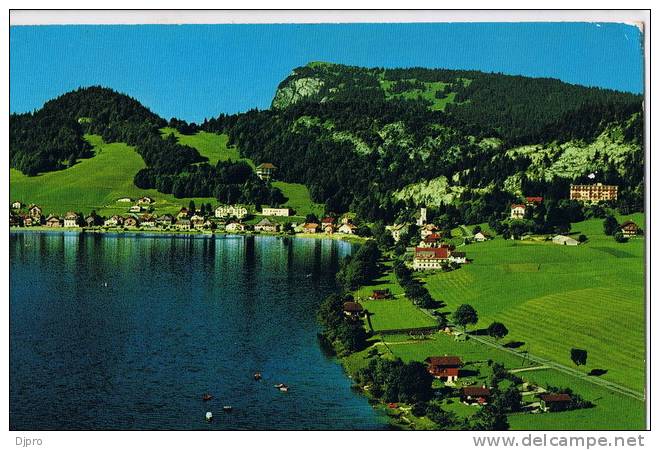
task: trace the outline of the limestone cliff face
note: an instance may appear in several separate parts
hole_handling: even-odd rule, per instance
[[[322,80],[315,78],[297,78],[299,79],[294,79],[282,86],[278,89],[272,102],[272,107],[278,109],[283,109],[301,100],[302,99],[311,97],[319,93],[321,88],[325,84]]]

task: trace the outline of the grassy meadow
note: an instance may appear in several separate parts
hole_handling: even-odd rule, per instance
[[[587,364],[580,369],[586,372],[596,369],[605,370],[604,378],[642,392],[645,380],[644,239],[637,238],[621,245],[603,234],[601,218],[573,224],[573,230],[587,235],[589,239],[585,244],[575,247],[558,246],[551,243],[517,241],[497,239],[460,248],[474,261],[456,271],[422,275],[434,299],[445,301],[450,312],[463,303],[471,304],[478,311],[480,319],[475,328],[484,328],[494,321],[502,321],[510,331],[505,341],[523,343],[519,349],[572,366],[569,354],[572,347],[588,350]],[[643,215],[637,214],[629,218],[643,226]]]

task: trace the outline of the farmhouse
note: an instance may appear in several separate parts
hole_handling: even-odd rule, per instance
[[[555,244],[560,245],[576,246],[580,243],[578,241],[570,237],[561,235],[557,235],[552,238],[552,242]]]
[[[90,215],[84,219],[84,222],[85,226],[89,227],[93,227],[97,225],[97,217],[92,215]]]
[[[109,227],[114,227],[121,226],[123,223],[123,219],[122,217],[117,215],[113,215],[113,216],[109,218],[104,221],[104,226]]]
[[[128,197],[118,198],[117,202],[128,203],[132,202],[133,200],[130,198]]]
[[[13,203],[12,201],[11,208],[14,209],[21,209],[23,206],[22,202],[18,201],[14,201]]]
[[[444,263],[448,261],[450,253],[448,247],[432,248],[416,247],[413,262],[413,269],[416,270],[437,269],[441,269]]]
[[[31,205],[28,210],[30,217],[34,218],[35,219],[40,219],[42,215],[42,210],[39,206],[35,205]]]
[[[50,215],[46,220],[46,225],[47,227],[56,228],[62,227],[62,222],[60,218],[56,216],[52,215]]]
[[[477,404],[478,405],[483,405],[487,404],[491,397],[492,393],[490,389],[484,386],[481,387],[477,386],[468,386],[462,388],[460,396],[461,401],[466,404],[471,405]]]
[[[78,227],[79,225],[80,216],[77,213],[73,212],[69,212],[65,215],[64,220],[64,227]]]
[[[442,237],[442,235],[438,233],[433,233],[426,236],[419,245],[420,247],[429,248],[436,247],[440,246]]]
[[[291,215],[291,209],[289,208],[272,208],[268,207],[268,208],[264,207],[263,209],[262,207],[262,215],[267,216],[278,216],[287,217]]]
[[[141,198],[137,200],[137,204],[142,205],[150,205],[153,203],[153,199],[149,197],[141,197]]]
[[[272,179],[277,168],[276,166],[271,163],[266,162],[261,164],[256,167],[256,174],[261,180],[268,181]]]
[[[33,219],[27,215],[22,215],[21,217],[23,221],[23,226],[28,227],[38,224],[40,223]]]
[[[519,219],[523,219],[525,215],[526,207],[524,204],[512,204],[511,207],[510,218],[518,220]]]
[[[144,214],[140,216],[140,222],[141,226],[146,227],[155,227],[156,225],[156,217],[150,214]]]
[[[459,371],[462,364],[460,357],[456,356],[431,356],[424,361],[427,363],[429,373],[431,373],[434,377],[451,382],[456,381],[459,377]]]
[[[614,185],[604,185],[600,182],[595,184],[581,185],[570,185],[570,199],[582,202],[589,203],[604,201],[617,200],[618,196],[618,186]]]
[[[306,233],[316,233],[319,227],[319,224],[310,222],[311,223],[304,223],[302,227],[303,232]]]
[[[132,213],[139,213],[143,211],[143,207],[139,205],[135,204],[137,205],[133,205],[129,208],[129,212]]]
[[[338,228],[338,232],[344,234],[348,234],[350,235],[355,234],[356,226],[350,223],[344,223]]]
[[[245,231],[245,225],[241,223],[237,222],[232,222],[228,224],[227,224],[225,228],[226,231],[231,232]]]
[[[620,229],[622,233],[625,237],[631,237],[635,236],[639,234],[640,229],[637,224],[631,221],[627,221],[620,225]]]
[[[380,289],[378,290],[373,290],[370,299],[374,300],[383,299],[387,299],[392,297],[392,295],[389,289]]]
[[[202,229],[204,226],[205,219],[202,215],[194,214],[190,219],[191,225],[193,228],[198,229]]]
[[[540,408],[542,411],[551,412],[561,411],[565,410],[569,408],[572,402],[572,398],[569,394],[561,393],[551,393],[547,394],[543,394],[539,396],[540,402]]]
[[[254,231],[261,232],[277,232],[279,227],[277,223],[273,222],[266,218],[265,218],[260,221],[254,226]]]
[[[491,235],[485,232],[481,232],[481,231],[474,235],[474,241],[479,242],[483,242],[492,238]]]
[[[364,310],[362,306],[358,303],[354,302],[345,302],[343,305],[343,310],[345,315],[352,318],[359,318],[362,314]]]
[[[393,224],[395,225],[390,225],[385,227],[390,233],[391,234],[394,241],[397,242],[400,240],[402,234],[406,233],[408,229],[408,226],[404,224]]]
[[[215,210],[215,217],[222,218],[230,217],[234,217],[238,219],[241,219],[247,216],[248,212],[247,208],[237,205],[219,205]]]

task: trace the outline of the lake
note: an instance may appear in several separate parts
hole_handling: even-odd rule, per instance
[[[336,360],[322,352],[317,338],[316,309],[323,297],[335,290],[334,278],[340,259],[351,252],[352,244],[336,240],[248,236],[131,235],[10,232],[10,430],[140,429],[163,430],[287,430],[386,429],[386,419],[370,406],[366,399],[351,389],[351,383]],[[277,383],[288,383],[291,391],[284,393],[272,387]],[[215,419],[209,424],[204,419],[205,411],[212,411]],[[207,391],[215,397],[210,402],[201,401]],[[252,378],[257,370],[264,376],[260,382]],[[224,404],[234,406],[231,413],[222,412]]]

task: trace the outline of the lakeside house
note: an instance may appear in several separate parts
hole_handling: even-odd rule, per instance
[[[558,245],[575,246],[579,245],[578,241],[570,237],[562,235],[557,235],[552,238],[553,243]]]
[[[257,176],[262,180],[266,181],[270,181],[274,176],[275,172],[277,168],[274,164],[267,162],[258,165],[255,169]]]
[[[220,218],[234,217],[240,220],[247,216],[248,212],[247,208],[239,205],[219,205],[215,210],[215,217]]]
[[[140,222],[141,226],[145,227],[152,228],[156,227],[156,218],[154,215],[148,214],[144,214],[140,216]]]
[[[640,229],[639,227],[635,222],[631,221],[626,221],[619,226],[619,228],[623,235],[628,238],[636,236],[640,233]]]
[[[355,302],[345,302],[343,305],[343,311],[346,316],[352,318],[358,318],[364,313],[364,308],[359,303]]]
[[[21,226],[21,218],[18,216],[12,213],[10,213],[9,218],[9,226],[12,227],[17,227]]]
[[[190,218],[190,223],[192,228],[197,229],[202,229],[204,228],[205,218],[202,216],[198,214],[193,214]]]
[[[519,220],[524,218],[526,210],[526,206],[523,204],[512,204],[510,208],[510,218],[512,219]]]
[[[122,226],[124,221],[124,220],[121,216],[117,215],[113,215],[113,216],[109,218],[104,221],[104,226],[109,227],[115,227]]]
[[[492,390],[484,386],[468,386],[461,389],[460,397],[460,401],[468,405],[487,405],[492,395]]]
[[[246,228],[244,224],[239,222],[230,222],[230,223],[226,225],[225,230],[229,232],[236,232],[240,231],[241,232],[246,231]]]
[[[450,251],[448,247],[430,248],[420,247],[416,247],[413,260],[413,270],[441,269],[445,263],[449,261]]]
[[[311,222],[307,223],[302,224],[302,231],[305,233],[309,233],[313,234],[316,233],[319,227],[319,224]]]
[[[177,214],[176,219],[180,220],[181,219],[186,219],[188,218],[190,214],[188,209],[184,207],[182,207]]]
[[[42,208],[36,205],[31,205],[28,210],[29,216],[33,218],[33,219],[37,219],[40,220],[43,214],[42,209]]]
[[[595,183],[597,184],[577,185],[570,184],[570,199],[585,203],[596,203],[602,201],[615,201],[618,197],[618,186],[614,185],[605,185],[601,183]]]
[[[124,219],[124,226],[128,228],[135,228],[139,227],[140,223],[138,218],[134,216],[129,216]]]
[[[452,383],[458,380],[462,363],[461,358],[457,356],[443,356],[433,356],[426,358],[428,372],[436,378],[440,379],[449,383]]]
[[[337,230],[339,233],[352,235],[355,234],[357,227],[351,223],[343,223]]]
[[[46,220],[45,224],[47,227],[54,228],[59,228],[63,226],[62,220],[58,217],[53,215],[50,215]]]
[[[88,215],[84,220],[84,223],[86,227],[93,227],[97,226],[98,222],[98,220],[97,216],[92,215]]]
[[[159,226],[163,228],[166,228],[170,226],[174,223],[175,219],[171,214],[165,214],[156,218],[156,222],[157,226]]]
[[[75,227],[79,227],[80,216],[76,213],[71,211],[66,213],[64,217],[64,227],[71,228]]]
[[[273,222],[266,218],[264,218],[256,224],[254,226],[254,231],[261,232],[276,232],[279,230],[279,226],[277,223]]]
[[[261,214],[265,216],[274,216],[287,217],[291,215],[291,209],[289,208],[278,208],[264,207]]]
[[[571,405],[572,401],[572,397],[568,394],[564,393],[548,393],[539,395],[540,403],[540,409],[545,412],[553,412],[562,411],[568,409]]]
[[[186,218],[185,218],[177,220],[174,224],[174,227],[178,230],[190,230],[191,228],[191,220]]]

